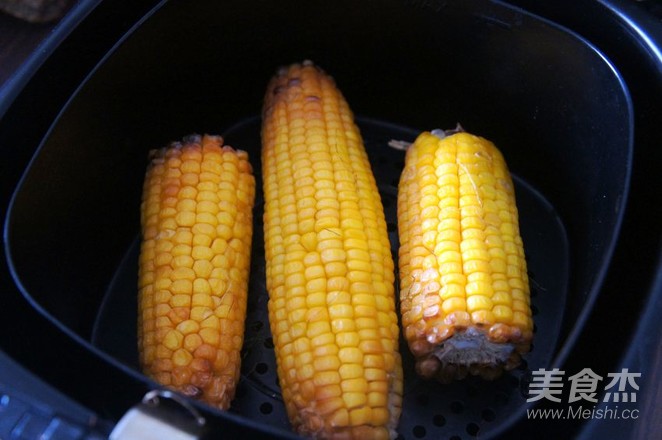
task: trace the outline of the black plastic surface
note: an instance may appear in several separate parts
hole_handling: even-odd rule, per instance
[[[255,6],[250,2],[170,2],[132,33],[82,87],[57,121],[18,190],[5,231],[16,279],[30,301],[87,350],[104,359],[88,342],[105,291],[137,231],[137,206],[147,150],[192,131],[216,132],[231,121],[258,112],[265,83],[277,65],[310,57],[334,74],[355,112],[422,128],[454,126],[459,120],[467,129],[493,139],[504,150],[513,171],[542,192],[564,220],[570,245],[570,296],[560,334],[564,355],[551,361],[558,364],[572,350],[573,336],[577,334],[606,273],[627,196],[632,134],[632,111],[626,90],[612,67],[586,42],[552,24],[495,2],[473,1],[452,3],[418,2],[336,2],[332,5],[319,1]],[[136,377],[120,368],[119,377],[126,373],[127,405],[137,392]],[[90,363],[90,376],[99,368],[97,361]],[[105,402],[92,401],[96,408],[105,409]],[[113,400],[121,406],[122,395]],[[117,418],[116,406],[110,413]]]
[[[110,431],[111,425],[103,420],[99,420],[96,415],[50,387],[35,376],[26,371],[0,351],[0,439],[7,440],[100,440],[107,437]]]

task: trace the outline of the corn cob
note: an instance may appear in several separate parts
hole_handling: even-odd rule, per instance
[[[512,180],[503,157],[494,144],[485,139],[461,131],[447,133],[435,131],[422,133],[407,151],[398,191],[398,211],[400,290],[402,322],[406,339],[415,358],[417,372],[425,378],[435,377],[444,382],[471,374],[490,379],[518,365],[522,354],[529,350],[533,325],[530,307],[528,278]]]
[[[252,213],[255,191],[255,182],[246,152],[222,145],[222,137],[194,135],[151,153],[151,162],[145,177],[141,210],[142,240],[139,267],[139,319],[138,328],[140,360],[144,372],[162,384],[221,409],[227,409],[233,397],[240,370],[240,352],[243,340],[252,234]]]
[[[310,62],[282,68],[269,84],[264,103],[262,156],[265,202],[264,220],[267,286],[269,294],[269,320],[274,339],[280,385],[289,417],[297,433],[317,438],[393,439],[401,410],[402,371],[398,345],[399,330],[395,308],[394,285],[395,274],[382,204],[359,130],[347,103],[331,77]]]

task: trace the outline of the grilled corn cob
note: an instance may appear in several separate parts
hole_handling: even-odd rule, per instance
[[[221,137],[195,135],[151,153],[151,162],[145,177],[141,209],[142,241],[139,268],[139,348],[141,364],[145,373],[162,384],[222,409],[227,409],[233,397],[240,370],[240,352],[243,340],[252,234],[252,212],[255,190],[255,182],[246,152],[222,145]]]
[[[262,156],[265,202],[264,226],[270,325],[274,339],[280,385],[290,420],[298,433],[316,438],[393,439],[401,410],[402,368],[397,345],[399,332],[394,297],[394,268],[381,200],[359,132],[347,103],[331,78],[309,61],[281,69],[269,84],[264,103]]]
[[[513,184],[503,157],[494,144],[485,139],[460,131],[447,133],[435,131],[422,133],[407,151],[398,191],[398,210],[400,290],[402,322],[406,339],[416,361],[417,372],[426,378],[435,377],[444,382],[471,374],[490,379],[518,365],[522,354],[529,350],[533,325],[530,307],[528,278],[522,240],[520,236]]]

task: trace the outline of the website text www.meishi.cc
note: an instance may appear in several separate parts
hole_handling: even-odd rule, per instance
[[[579,406],[575,407],[570,406],[562,409],[537,408],[527,409],[527,418],[534,420],[568,420],[573,419],[577,420],[604,419],[616,420],[620,419],[625,420],[636,420],[639,416],[639,410],[635,408],[619,408],[619,406],[612,407],[608,406],[599,408],[594,406],[592,407]]]

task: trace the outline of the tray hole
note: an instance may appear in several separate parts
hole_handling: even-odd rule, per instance
[[[250,330],[253,332],[258,333],[263,327],[263,323],[260,321],[255,321],[250,324]]]
[[[496,415],[495,411],[489,408],[485,408],[481,413],[481,418],[485,421],[490,422],[495,420],[496,419]]]
[[[273,338],[271,337],[269,337],[265,339],[263,343],[264,347],[268,349],[274,349],[274,345]]]
[[[268,372],[269,368],[269,367],[266,363],[260,362],[261,363],[257,363],[255,367],[255,371],[259,374],[262,375]]]
[[[268,402],[265,402],[260,405],[259,410],[262,414],[267,415],[272,413],[273,411],[273,406],[272,404]]]
[[[469,435],[473,437],[477,436],[480,430],[480,428],[478,424],[474,423],[468,423],[466,427],[466,431]]]
[[[415,438],[424,438],[426,435],[426,430],[425,426],[417,425],[413,427],[412,432]]]
[[[464,410],[464,405],[462,402],[458,401],[452,401],[450,405],[450,410],[455,414],[461,414]]]
[[[433,418],[433,424],[438,427],[443,427],[446,423],[446,418],[441,414],[435,414]]]

